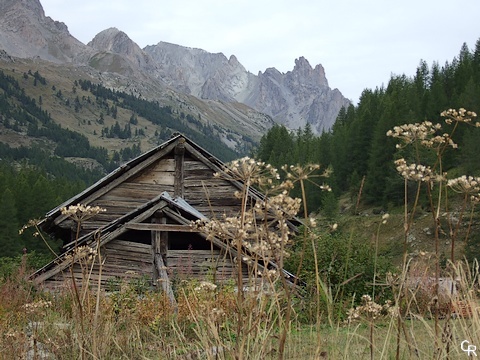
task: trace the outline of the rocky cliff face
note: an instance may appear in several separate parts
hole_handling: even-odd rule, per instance
[[[332,126],[341,107],[350,105],[337,88],[332,90],[328,84],[323,67],[319,64],[313,69],[305,58],[296,59],[293,70],[283,74],[274,68],[270,68],[255,75],[247,71],[233,55],[229,58],[221,53],[213,54],[200,49],[189,48],[163,42],[142,49],[123,32],[114,27],[100,32],[86,46],[70,35],[65,24],[46,17],[39,0],[1,0],[0,5],[0,48],[13,57],[30,58],[39,57],[46,60],[58,63],[73,63],[90,66],[99,71],[120,74],[126,77],[152,81],[187,95],[192,95],[200,99],[219,101],[226,103],[242,103],[273,118],[277,122],[296,130],[309,122],[317,133]]]
[[[136,76],[148,74],[155,74],[158,69],[152,58],[145,52],[123,32],[115,28],[109,28],[96,35],[87,45],[96,51],[89,59],[89,65],[100,71],[113,72],[128,76]]]
[[[296,60],[294,69],[284,74],[273,68],[268,69],[263,73],[258,74],[258,85],[244,102],[257,110],[270,114],[278,122],[282,123],[291,128],[303,127],[308,123],[312,125],[312,129],[319,134],[323,129],[330,130],[342,106],[346,107],[351,103],[336,89],[332,90],[328,84],[323,67],[319,64],[313,69],[303,56]]]
[[[39,57],[46,60],[58,63],[67,62],[71,62],[88,58],[90,52],[87,47],[69,34],[67,26],[63,23],[45,16],[42,6],[38,0],[2,0],[0,3],[0,48],[6,51],[9,55],[24,58],[32,58]]]
[[[144,50],[153,58],[160,70],[159,76],[170,86],[178,90],[201,98],[231,102],[234,101],[243,103],[258,111],[270,115],[276,122],[284,124],[292,129],[296,129],[310,123],[314,132],[320,133],[322,130],[331,128],[341,107],[346,107],[351,103],[341,93],[338,89],[332,90],[328,84],[323,67],[319,64],[313,69],[304,57],[295,60],[295,68],[284,75],[274,68],[267,69],[264,73],[261,72],[256,76],[246,70],[233,55],[228,59],[222,54],[212,54],[199,49],[194,49],[161,42],[153,46],[147,46]]]

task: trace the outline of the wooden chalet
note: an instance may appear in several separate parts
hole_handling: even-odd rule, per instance
[[[242,188],[242,184],[233,179],[214,177],[214,173],[223,171],[225,164],[182,135],[177,135],[161,145],[126,163],[90,187],[49,212],[41,222],[41,227],[44,232],[63,241],[63,252],[59,257],[32,275],[33,282],[48,289],[55,289],[71,282],[73,272],[75,278],[82,280],[82,266],[78,261],[72,266],[72,254],[82,247],[93,250],[99,248],[103,266],[94,263],[89,278],[96,283],[100,277],[104,289],[113,280],[138,277],[148,278],[155,287],[159,284],[173,297],[169,283],[173,277],[221,282],[234,277],[236,252],[220,239],[207,240],[207,236],[191,226],[192,221],[239,214],[241,202],[233,195]],[[76,236],[77,224],[61,212],[62,208],[78,204],[102,207],[107,210],[81,222],[80,236]],[[251,189],[249,195],[254,202],[263,197],[255,189]],[[276,267],[272,262],[259,264],[260,267]],[[242,266],[243,271],[247,271],[247,266]]]

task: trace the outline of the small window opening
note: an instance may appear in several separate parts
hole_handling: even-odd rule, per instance
[[[151,244],[151,236],[150,231],[140,231],[130,230],[119,236],[122,240],[134,242],[144,244]]]
[[[169,232],[169,250],[210,250],[212,247],[210,242],[206,240],[202,237],[197,234],[193,233],[179,232]],[[218,250],[218,247],[214,245],[213,248]]]

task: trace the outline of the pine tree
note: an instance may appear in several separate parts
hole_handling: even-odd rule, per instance
[[[0,199],[0,247],[2,248],[2,252],[1,256],[13,257],[21,254],[22,252],[23,245],[20,241],[18,233],[19,229],[17,218],[17,209],[14,196],[10,189],[6,189],[3,193]]]
[[[259,159],[268,163],[277,168],[279,168],[286,164],[293,164],[292,160],[293,160],[292,156],[294,149],[293,137],[283,125],[274,125],[266,135],[262,136],[260,143],[255,155]]]

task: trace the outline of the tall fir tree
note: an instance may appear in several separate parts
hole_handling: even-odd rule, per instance
[[[22,254],[23,245],[20,241],[19,234],[19,226],[17,220],[17,208],[15,202],[15,198],[11,190],[6,188],[0,198],[0,243],[2,251],[0,256],[13,257]]]

